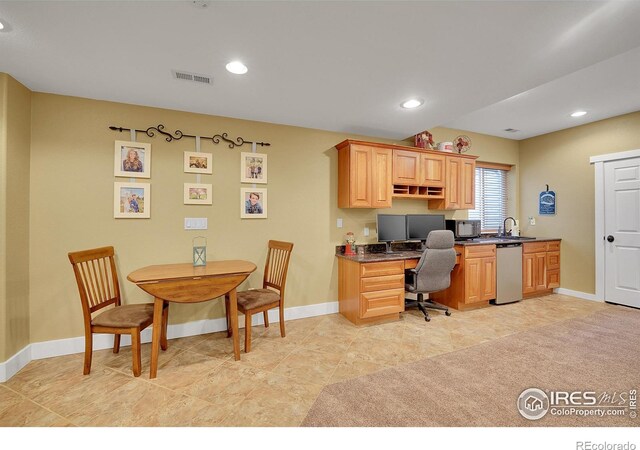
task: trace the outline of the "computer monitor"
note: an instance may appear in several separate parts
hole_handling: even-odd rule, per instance
[[[423,248],[428,235],[431,231],[438,230],[445,230],[445,216],[436,214],[409,214],[406,216],[407,238],[409,240],[420,240]]]
[[[378,242],[386,242],[386,252],[391,254],[389,243],[395,241],[403,241],[407,240],[406,215],[377,214],[377,224]]]

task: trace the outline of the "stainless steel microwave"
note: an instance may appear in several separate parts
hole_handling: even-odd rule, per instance
[[[446,229],[450,230],[454,233],[455,239],[469,239],[473,238],[480,237],[481,231],[481,221],[473,219],[468,219],[464,220],[446,220]]]

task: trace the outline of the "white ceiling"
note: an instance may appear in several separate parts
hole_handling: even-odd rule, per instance
[[[387,2],[383,1],[209,2],[205,9],[187,1],[25,1],[0,1],[0,20],[7,26],[0,34],[0,72],[8,73],[34,91],[76,96],[395,139],[401,139],[437,125],[520,139],[640,109],[640,1],[551,1]],[[205,86],[172,78],[172,69],[213,76],[213,85]],[[250,70],[243,76],[229,74],[223,66],[232,59],[241,59]],[[425,104],[416,110],[402,110],[399,103],[413,96],[424,98]],[[580,107],[590,113],[579,119],[569,118],[569,114]],[[504,132],[505,127],[522,130],[516,133]]]

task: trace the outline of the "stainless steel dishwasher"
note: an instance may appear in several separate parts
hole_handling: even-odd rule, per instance
[[[495,304],[501,304],[514,302],[522,300],[522,243],[498,243],[496,246],[497,259],[496,272],[496,297]]]

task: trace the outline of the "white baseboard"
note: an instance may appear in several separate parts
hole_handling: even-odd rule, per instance
[[[31,361],[35,360],[84,352],[84,336],[71,338],[32,343],[4,362],[0,364],[0,382],[5,382],[13,376]],[[172,339],[222,331],[226,330],[226,318],[221,318],[196,321],[180,324],[169,325],[167,331],[167,339]],[[285,320],[291,320],[338,313],[338,301],[313,305],[285,308]],[[93,350],[101,350],[113,347],[113,334],[96,334],[93,338]],[[152,327],[148,327],[141,334],[141,343],[151,343]],[[279,323],[279,314],[278,309],[269,310],[269,323]],[[257,314],[252,317],[252,325],[262,325],[264,322],[262,314]],[[121,339],[121,346],[129,346],[131,343],[129,335],[123,335]],[[239,320],[239,327],[244,329],[244,320]]]
[[[583,299],[591,301],[599,302],[603,302],[597,298],[595,294],[591,294],[579,291],[571,290],[563,288],[557,288],[552,291],[555,293],[566,295]]]

